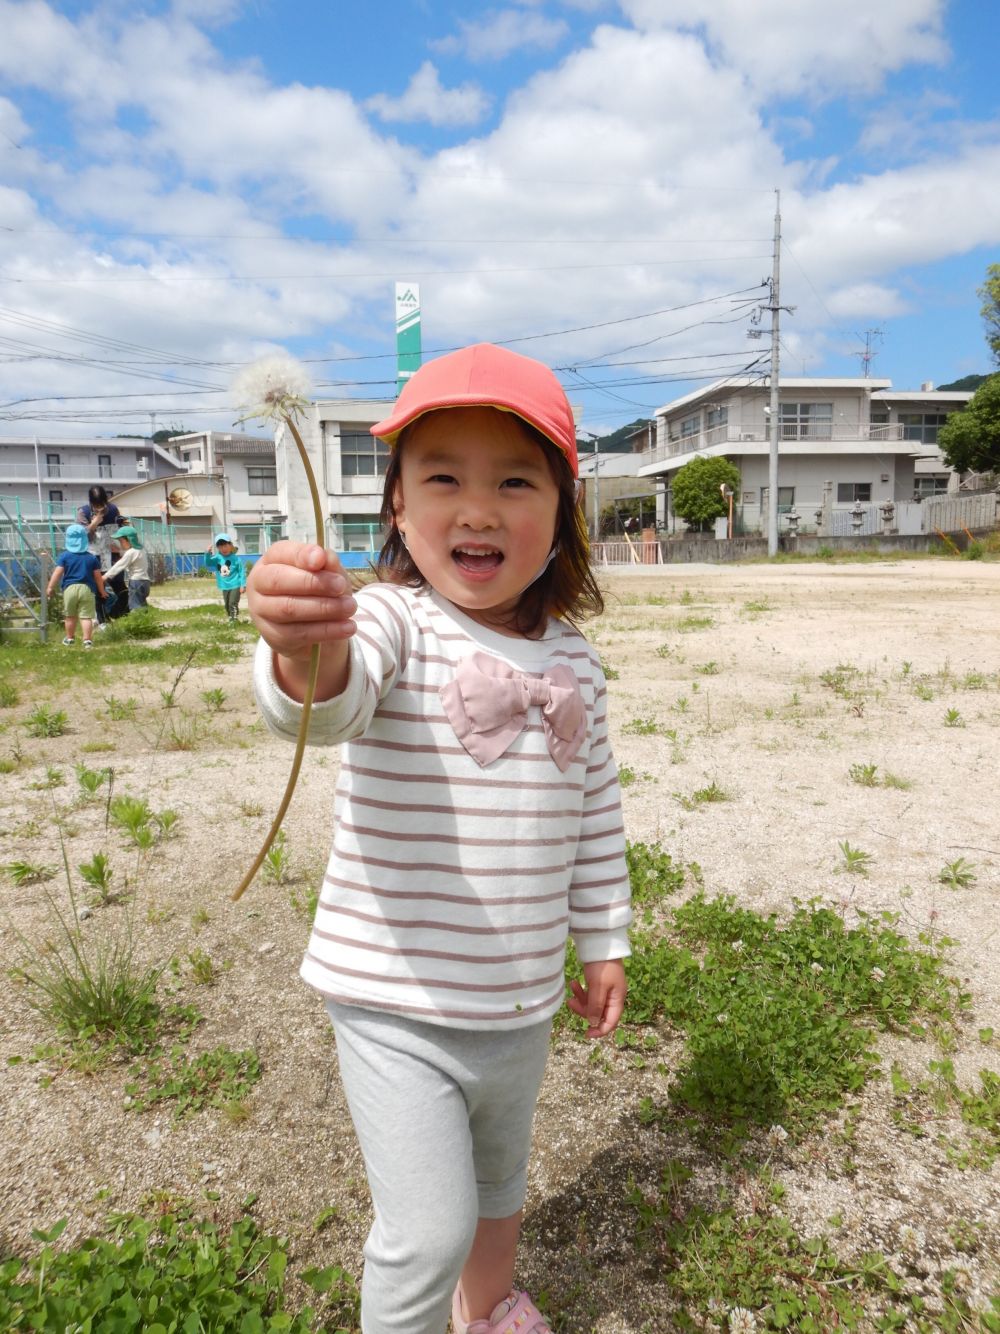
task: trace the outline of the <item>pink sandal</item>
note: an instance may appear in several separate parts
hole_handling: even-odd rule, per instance
[[[540,1312],[525,1292],[512,1291],[509,1296],[496,1307],[488,1320],[477,1320],[467,1323],[462,1319],[460,1287],[456,1287],[452,1305],[452,1321],[454,1334],[554,1334]]]

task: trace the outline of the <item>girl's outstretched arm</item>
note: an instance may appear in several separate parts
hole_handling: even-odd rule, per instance
[[[568,1009],[587,1020],[588,1028],[585,1037],[600,1038],[614,1031],[622,1016],[627,989],[627,983],[623,964],[621,959],[583,963],[584,983],[574,978],[570,983],[572,994],[567,1000]]]
[[[341,694],[346,684],[349,658],[348,640],[356,631],[353,615],[357,607],[336,554],[313,543],[281,541],[271,546],[254,564],[247,583],[249,611],[263,638],[274,651],[274,672],[278,686],[292,698],[301,699],[308,674],[311,645],[323,645],[315,698],[319,701]]]

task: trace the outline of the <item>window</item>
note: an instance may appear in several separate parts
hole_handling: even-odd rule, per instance
[[[728,406],[714,406],[706,409],[705,422],[707,431],[727,424],[728,419]]]
[[[889,439],[889,427],[890,415],[887,407],[872,405],[870,412],[870,439]]]
[[[681,438],[687,438],[698,434],[700,430],[700,414],[695,414],[682,420],[680,424],[680,434]]]
[[[108,478],[112,477],[111,454],[98,454],[98,470],[100,478]]]
[[[917,441],[931,444],[936,443],[939,428],[947,419],[947,414],[937,413],[921,413],[899,413],[899,421],[902,427],[902,439],[910,441]]]
[[[781,427],[781,438],[786,439],[801,439],[805,438],[824,439],[832,439],[832,429],[833,407],[832,403],[791,403],[781,402],[779,409],[779,419]]]
[[[837,502],[853,504],[858,502],[871,503],[871,482],[837,483]]]
[[[46,453],[46,469],[49,476],[54,477],[61,477],[60,455],[57,453]]]
[[[922,499],[947,493],[948,485],[948,475],[925,476],[916,477],[914,494],[917,499]]]
[[[64,495],[62,490],[49,490],[48,497],[50,503],[62,504],[64,500]]]
[[[790,512],[794,507],[794,487],[778,486],[778,510],[779,514]],[[760,504],[762,511],[766,510],[768,502],[768,487],[764,486],[760,490]]]
[[[340,433],[342,475],[366,477],[384,476],[389,458],[389,448],[382,440],[377,440],[367,432],[358,432],[349,431]]]
[[[277,495],[276,468],[263,466],[247,466],[248,491],[249,495]]]
[[[380,549],[384,536],[379,514],[359,514],[345,517],[344,521],[340,522],[341,539],[344,550],[376,552]]]

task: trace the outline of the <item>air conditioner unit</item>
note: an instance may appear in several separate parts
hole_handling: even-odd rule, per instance
[[[742,432],[739,439],[743,442],[752,442],[757,438],[755,432]]]
[[[148,473],[149,467],[148,460],[141,458],[136,461],[136,469],[137,473]]]

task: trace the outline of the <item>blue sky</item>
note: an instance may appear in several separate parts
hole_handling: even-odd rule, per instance
[[[784,374],[857,375],[868,329],[877,355],[871,372],[904,388],[990,370],[976,290],[1000,255],[1000,102],[993,65],[1000,42],[1000,7],[964,0],[767,0],[524,0],[472,6],[401,0],[378,6],[226,0],[93,4],[0,0],[0,430],[15,437],[104,434],[159,425],[229,427],[235,414],[228,387],[242,365],[281,347],[307,360],[317,396],[391,397],[394,382],[393,281],[420,283],[425,352],[483,339],[513,342],[557,369],[588,430],[606,432],[717,376],[766,367],[767,340],[746,337],[771,261],[775,189],[782,197],[783,365]]]

